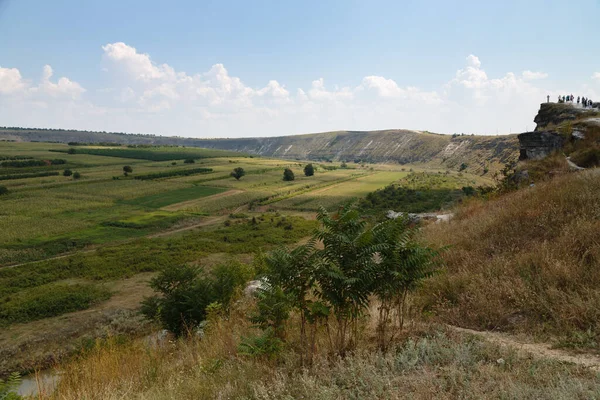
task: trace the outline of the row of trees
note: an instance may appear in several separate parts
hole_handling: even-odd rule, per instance
[[[237,180],[239,180],[246,175],[245,170],[241,167],[236,167],[229,175]],[[289,168],[285,168],[283,175],[283,181],[291,181],[295,180],[295,176],[293,171]],[[315,167],[311,164],[307,164],[304,168],[304,174],[307,176],[313,176],[315,171]]]
[[[292,249],[281,247],[267,254],[252,272],[258,274],[261,284],[256,293],[256,309],[250,320],[262,330],[260,335],[247,338],[240,344],[243,351],[254,354],[268,354],[277,350],[289,336],[290,330],[296,329],[301,342],[300,349],[303,361],[310,363],[316,351],[318,332],[326,332],[331,352],[343,356],[353,349],[360,334],[361,323],[367,315],[377,320],[377,342],[384,351],[403,326],[407,295],[424,279],[430,276],[437,270],[439,257],[436,250],[420,244],[414,240],[414,231],[401,219],[369,225],[353,204],[347,204],[332,215],[322,208],[317,216],[320,226],[308,243]],[[239,287],[252,275],[244,268],[231,266],[217,270],[217,276],[199,279],[192,266],[167,269],[153,281],[153,286],[162,295],[145,301],[145,315],[160,319],[164,326],[179,335],[202,323],[211,309],[226,310],[232,298],[232,289]],[[375,299],[378,310],[373,316],[370,305]],[[294,314],[299,318],[300,324],[288,323]],[[223,284],[226,290],[217,290]]]

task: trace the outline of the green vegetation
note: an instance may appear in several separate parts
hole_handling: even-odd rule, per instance
[[[125,176],[126,176],[131,173],[133,172],[133,168],[131,166],[127,165],[123,167],[123,171]]]
[[[184,163],[187,164],[194,164],[195,162],[196,161],[192,158],[188,158],[184,160]]]
[[[80,173],[76,171],[76,172],[73,173],[73,179],[75,179],[76,180],[81,178],[81,174]]]
[[[311,164],[307,164],[304,168],[304,172],[305,176],[312,176],[314,175],[315,169],[313,165]]]
[[[63,172],[63,176],[68,177],[72,175],[74,173],[69,169],[65,169]]]
[[[5,195],[9,193],[9,189],[5,186],[0,186],[0,195]]]
[[[102,156],[136,159],[155,161],[167,161],[184,159],[189,160],[206,158],[239,156],[239,153],[217,150],[193,148],[179,150],[175,151],[167,148],[152,148],[148,149],[144,148],[137,149],[109,148],[77,148],[77,150],[70,148],[74,150],[71,154],[86,154]],[[55,150],[53,151],[67,152],[63,150]]]
[[[5,400],[22,400],[23,398],[17,394],[17,389],[21,382],[20,374],[14,372],[14,373],[10,374],[6,380],[7,381],[0,379],[0,399]]]
[[[293,171],[289,168],[286,168],[284,171],[283,176],[283,180],[286,181],[291,181],[295,180],[295,176]]]
[[[234,177],[237,181],[238,180],[245,175],[245,170],[241,167],[237,167],[231,172],[230,176]]]
[[[161,295],[148,298],[143,302],[142,311],[146,317],[157,320],[166,328],[178,336],[186,334],[195,329],[206,319],[208,306],[224,310],[229,308],[232,299],[238,290],[242,289],[248,280],[252,278],[253,273],[250,267],[238,262],[231,261],[213,268],[210,273],[204,273],[201,269],[189,266],[169,267],[162,270],[160,274],[151,281],[150,286]]]
[[[58,283],[35,287],[15,293],[0,299],[0,326],[5,326],[14,323],[21,323],[55,316],[74,311],[88,308],[90,305],[108,298],[110,294],[107,290],[95,285],[87,284],[62,284]]]
[[[147,180],[160,179],[169,177],[180,176],[188,176],[198,174],[203,174],[213,172],[213,169],[209,168],[195,168],[191,169],[185,169],[169,171],[163,171],[165,172],[147,174],[139,175],[135,176],[135,179],[140,180]]]
[[[177,189],[170,191],[132,199],[125,201],[129,204],[152,208],[159,208],[178,203],[194,199],[205,197],[223,192],[227,189],[214,187],[200,186],[193,186],[188,188]]]
[[[42,160],[37,160],[29,159],[27,160],[22,160],[4,161],[0,163],[0,166],[6,168],[21,168],[42,166],[55,165],[59,165],[66,164],[66,160],[62,159]]]
[[[141,239],[118,245],[102,248],[94,252],[79,254],[69,257],[39,262],[33,268],[29,265],[0,269],[0,299],[14,296],[25,291],[45,285],[74,278],[94,281],[121,279],[141,272],[156,271],[172,265],[182,265],[210,254],[221,253],[235,254],[248,253],[280,244],[291,244],[309,235],[314,227],[314,222],[298,217],[285,217],[266,214],[251,221],[244,219],[236,220],[228,226],[223,226],[210,230],[195,231],[163,239]]]
[[[0,180],[10,180],[25,179],[39,177],[57,176],[61,174],[60,173],[56,171],[44,171],[42,172],[27,173],[21,174],[16,174],[0,175]]]
[[[390,185],[384,188],[368,194],[365,198],[360,201],[359,206],[364,213],[377,215],[381,215],[389,210],[406,212],[411,213],[419,213],[436,211],[449,206],[462,197],[463,191],[459,190],[443,189],[417,189],[407,188],[401,185]]]

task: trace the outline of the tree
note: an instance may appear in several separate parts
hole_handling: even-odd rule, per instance
[[[127,165],[123,167],[123,171],[125,176],[128,176],[128,174],[133,172],[133,170],[131,166]]]
[[[230,176],[234,177],[237,181],[238,180],[245,175],[245,170],[241,167],[236,167],[230,174]]]
[[[69,169],[65,169],[63,172],[63,176],[68,177],[72,175],[73,174],[71,170]]]
[[[295,178],[293,171],[289,168],[286,168],[284,171],[283,176],[283,180],[286,181],[293,181]]]
[[[307,164],[304,168],[304,172],[305,176],[313,176],[315,171],[313,165],[311,164]]]
[[[463,171],[463,170],[467,169],[468,165],[466,163],[462,163],[459,168],[459,171]]]
[[[68,154],[74,154],[76,153],[76,149],[72,147],[68,149]]]
[[[191,158],[187,158],[189,159],[185,159],[184,162],[186,164],[191,164],[195,163],[195,160]]]
[[[0,186],[0,195],[5,195],[9,193],[9,192],[8,188],[4,186]]]
[[[414,240],[416,230],[410,228],[406,219],[398,218],[394,220],[388,220],[377,225],[372,230],[372,241],[378,246],[379,261],[376,265],[376,270],[373,288],[373,293],[379,301],[377,333],[378,344],[383,351],[387,349],[389,344],[403,327],[405,316],[406,300],[409,292],[415,289],[425,279],[431,276],[436,272],[439,265],[439,252],[431,248],[421,245]]]
[[[342,161],[341,165],[340,163],[340,168],[344,169],[347,168],[347,163],[344,161]]]
[[[339,355],[344,356],[351,348],[358,334],[358,320],[368,308],[372,285],[374,281],[376,268],[374,256],[383,246],[378,243],[373,243],[371,233],[367,228],[366,222],[362,219],[359,212],[353,204],[346,204],[340,208],[336,214],[332,215],[322,207],[316,216],[321,225],[316,231],[315,238],[323,243],[324,248],[318,252],[318,262],[316,276],[318,287],[317,296],[331,308],[335,323],[335,331],[332,343],[335,350]]]
[[[73,175],[73,179],[79,179],[81,178],[81,174],[78,172],[74,172]]]

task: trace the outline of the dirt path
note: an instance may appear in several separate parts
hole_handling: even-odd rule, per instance
[[[492,343],[512,347],[522,353],[526,353],[539,358],[543,358],[580,365],[600,372],[600,357],[592,354],[571,354],[564,350],[554,349],[548,344],[540,343],[531,343],[520,341],[513,337],[507,334],[497,332],[485,331],[479,331],[447,325],[449,329],[456,332],[467,333],[483,338]]]

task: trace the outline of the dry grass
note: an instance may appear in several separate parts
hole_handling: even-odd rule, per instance
[[[501,197],[488,202],[471,201],[458,210],[456,219],[449,224],[430,226],[425,230],[426,240],[436,243],[452,245],[445,255],[446,267],[445,272],[431,280],[422,291],[422,300],[426,309],[438,315],[444,322],[479,329],[499,329],[559,336],[568,341],[586,331],[585,342],[578,345],[597,348],[600,328],[600,276],[597,269],[600,259],[600,174],[593,169],[582,173],[566,175]]]
[[[365,344],[354,354],[344,359],[331,359],[322,354],[310,368],[302,368],[290,348],[276,361],[267,361],[241,357],[236,351],[240,336],[250,329],[238,309],[238,314],[227,320],[215,320],[203,339],[190,339],[165,343],[159,347],[142,342],[119,344],[113,341],[96,347],[82,359],[64,367],[61,381],[55,393],[40,398],[69,399],[356,399],[425,399],[484,398],[555,399],[600,398],[600,381],[597,375],[581,367],[521,356],[515,351],[487,343],[474,337],[431,327],[426,331],[413,331],[400,343],[395,351],[384,354],[373,351]]]

